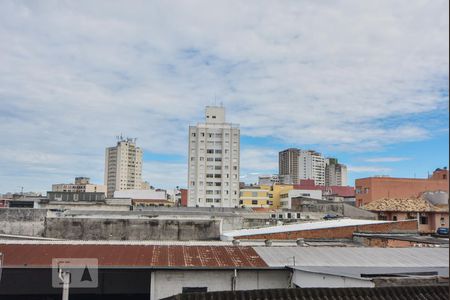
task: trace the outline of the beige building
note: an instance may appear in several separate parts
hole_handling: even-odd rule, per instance
[[[325,185],[325,168],[326,162],[324,157],[319,153],[315,151],[311,150],[301,150],[298,159],[299,172],[298,179],[313,179],[316,185]]]
[[[76,177],[74,183],[66,184],[53,184],[52,187],[52,192],[63,192],[86,193],[104,193],[106,196],[107,189],[105,185],[101,185],[93,184],[90,183],[90,178],[86,177]]]
[[[239,205],[239,181],[240,159],[240,130],[237,124],[226,123],[225,116],[225,108],[221,107],[206,107],[205,114],[205,123],[200,123],[195,126],[190,126],[189,131],[188,192],[188,206],[193,207],[197,206],[202,207],[235,207]]]
[[[120,191],[134,189],[142,189],[142,160],[143,154],[142,149],[136,146],[136,139],[123,138],[121,136],[115,147],[110,147],[106,149],[105,160],[105,184],[107,187],[107,197],[113,197],[115,191]]]
[[[325,175],[325,185],[328,186],[347,186],[347,169],[346,165],[338,163],[338,160],[335,158],[329,158],[326,160]]]
[[[285,180],[281,183],[288,184],[299,184],[299,161],[300,149],[294,148],[290,148],[279,152],[279,176],[284,178],[288,178],[288,180]]]

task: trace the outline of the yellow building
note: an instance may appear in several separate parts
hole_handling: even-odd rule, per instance
[[[240,206],[249,207],[259,207],[277,209],[281,207],[281,195],[286,194],[295,187],[292,185],[287,185],[275,184],[272,186],[267,185],[255,186],[251,186],[240,189]]]
[[[277,209],[281,208],[281,195],[288,193],[289,191],[294,189],[294,186],[292,185],[275,184],[272,186],[267,186],[263,188],[269,188],[269,192],[268,196],[270,199],[272,203],[271,208]]]
[[[253,186],[242,188],[240,190],[240,200],[239,202],[241,207],[257,207],[270,208],[272,205],[269,195],[270,190],[263,187]]]

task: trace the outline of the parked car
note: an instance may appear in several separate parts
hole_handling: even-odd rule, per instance
[[[436,232],[439,235],[449,235],[449,228],[447,227],[439,227]]]
[[[337,219],[338,217],[337,215],[331,214],[327,214],[322,218],[325,220]]]

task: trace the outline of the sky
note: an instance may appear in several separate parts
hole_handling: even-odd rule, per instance
[[[289,147],[317,150],[325,156],[336,157],[349,168],[349,185],[357,178],[379,175],[402,177],[425,177],[436,168],[449,165],[449,0],[311,1],[233,1],[186,0],[182,1],[37,1],[1,0],[0,9],[0,193],[24,191],[46,192],[55,183],[69,183],[77,176],[87,176],[95,183],[103,183],[105,147],[115,146],[117,135],[133,137],[144,151],[143,178],[155,187],[172,188],[187,184],[188,127],[204,120],[204,106],[222,103],[226,108],[228,122],[241,124],[241,181],[256,182],[259,174],[275,174],[278,170],[278,152]]]

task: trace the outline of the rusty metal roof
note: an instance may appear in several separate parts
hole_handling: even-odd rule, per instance
[[[4,268],[44,268],[51,267],[53,258],[97,258],[99,267],[110,268],[125,268],[129,267],[136,268],[264,268],[268,267],[252,247],[238,246],[191,246],[169,245],[90,245],[84,244],[74,245],[52,244],[6,244],[0,244],[0,251],[4,256]]]

